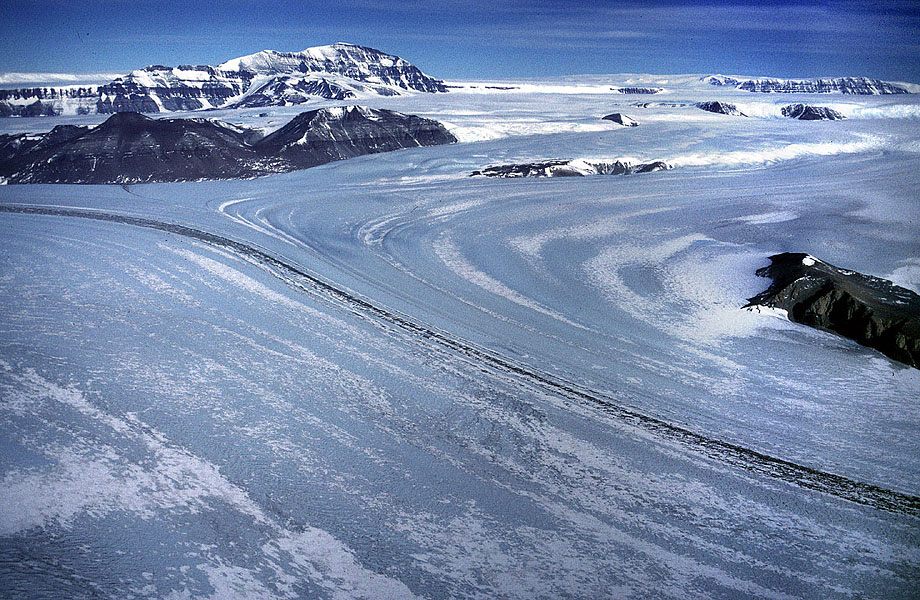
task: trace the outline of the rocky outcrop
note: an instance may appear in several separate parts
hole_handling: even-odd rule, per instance
[[[322,77],[318,78],[306,78],[276,77],[256,87],[247,93],[244,98],[226,108],[249,108],[254,107],[298,105],[307,102],[310,98],[317,97],[335,100],[342,100],[355,97],[355,92]]]
[[[639,108],[656,108],[660,107],[675,108],[682,107],[691,106],[691,102],[639,102],[631,105]]]
[[[664,90],[661,88],[643,87],[620,87],[618,88],[611,88],[612,91],[623,94],[656,94],[661,92]]]
[[[175,67],[155,65],[139,69],[102,86],[0,90],[0,116],[42,116],[46,115],[130,112],[148,113],[197,110],[222,107],[255,107],[300,104],[316,98],[335,99],[380,95],[389,96],[409,92],[446,92],[447,88],[441,81],[428,76],[407,61],[371,48],[341,43],[290,53],[267,50],[227,61],[215,67],[206,65],[182,65]]]
[[[385,152],[403,148],[449,144],[458,140],[437,121],[387,110],[353,106],[330,108],[306,112],[299,115],[283,127],[255,143],[253,147],[265,156],[279,157],[300,168],[304,168],[328,162],[366,154]]]
[[[705,111],[726,115],[747,117],[735,105],[728,103],[717,101],[704,102],[696,103],[695,106]]]
[[[301,114],[279,130],[261,139],[255,132],[218,121],[199,119],[152,119],[136,113],[118,113],[92,129],[68,126],[58,127],[43,136],[0,136],[0,175],[10,183],[129,183],[244,178],[305,168],[360,155],[413,147],[450,143],[457,140],[437,122],[411,115],[360,107],[343,107],[317,110]]]
[[[846,118],[842,114],[828,107],[807,105],[803,104],[792,104],[782,107],[781,112],[783,116],[790,118],[801,120],[838,120]]]
[[[611,121],[618,124],[622,126],[631,127],[635,127],[639,125],[639,123],[633,119],[621,113],[613,113],[602,117],[602,119]]]
[[[154,120],[136,113],[124,112],[115,114],[100,125],[76,137],[17,155],[0,165],[0,173],[13,183],[125,183],[249,177],[263,172],[266,166],[256,164],[260,156],[245,144],[240,131],[214,122],[183,119]]]
[[[479,176],[509,178],[536,177],[561,177],[597,175],[623,175],[645,173],[670,169],[670,165],[662,161],[636,164],[624,161],[550,160],[546,161],[493,166],[480,170],[474,171],[470,176]]]
[[[865,95],[907,94],[908,90],[902,86],[890,82],[864,77],[851,77],[808,79],[777,79],[771,78],[739,79],[718,75],[703,77],[702,81],[711,85],[733,87],[750,92],[769,93],[833,93]]]
[[[771,265],[758,270],[756,275],[771,278],[772,282],[768,289],[749,300],[747,307],[765,306],[786,311],[790,320],[844,336],[879,351],[892,359],[920,369],[920,295],[882,279],[838,268],[803,253],[784,253],[770,257]]]
[[[23,155],[29,152],[33,152],[62,143],[83,134],[89,130],[89,126],[60,125],[45,134],[10,134],[0,135],[0,163],[7,161],[18,155]]]

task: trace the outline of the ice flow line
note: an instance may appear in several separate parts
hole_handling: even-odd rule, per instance
[[[920,497],[907,494],[778,458],[740,445],[713,438],[617,404],[614,399],[561,378],[522,364],[471,342],[417,322],[392,310],[375,304],[303,270],[263,250],[230,238],[183,225],[146,218],[82,209],[0,204],[0,212],[78,218],[110,222],[163,231],[226,249],[265,268],[294,288],[303,290],[305,284],[349,306],[356,312],[397,327],[421,339],[458,353],[493,369],[512,374],[525,381],[568,399],[593,406],[621,421],[681,443],[712,459],[781,481],[869,507],[920,518]]]

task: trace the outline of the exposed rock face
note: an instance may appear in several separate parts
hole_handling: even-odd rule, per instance
[[[730,77],[716,75],[702,78],[703,82],[719,86],[728,86],[747,91],[765,93],[834,93],[864,95],[907,94],[908,90],[901,86],[892,83],[865,77],[850,77],[815,79],[784,79],[762,78],[742,80]]]
[[[135,113],[117,113],[100,125],[74,138],[15,156],[0,167],[0,172],[9,178],[10,183],[116,183],[193,180],[205,178],[229,178],[253,176],[260,171],[253,167],[259,155],[246,146],[239,131],[207,121],[179,119],[154,120]]]
[[[266,156],[280,157],[301,168],[366,154],[384,152],[404,148],[447,144],[457,142],[456,138],[436,121],[386,110],[354,106],[331,108],[311,111],[300,114],[283,127],[255,143],[253,147]]]
[[[861,344],[878,350],[893,359],[920,369],[920,295],[885,280],[837,268],[803,253],[784,253],[770,257],[772,264],[757,271],[757,275],[772,278],[772,283],[767,290],[750,299],[748,306],[765,306],[786,310],[790,320],[847,337]]]
[[[710,101],[708,102],[702,102],[695,105],[699,108],[706,111],[721,114],[735,116],[748,116],[743,113],[733,104],[716,101]]]
[[[662,88],[640,87],[621,87],[617,88],[611,88],[611,90],[619,93],[626,94],[654,94],[659,93],[664,90]]]
[[[243,99],[235,103],[231,107],[236,108],[261,107],[275,105],[298,105],[306,102],[312,97],[318,97],[336,100],[342,100],[355,97],[355,92],[324,78],[310,78],[276,77],[249,91]]]
[[[373,49],[340,42],[333,45],[309,48],[301,52],[287,53],[268,50],[231,60],[215,67],[206,65],[169,67],[156,65],[137,70],[102,86],[0,90],[0,116],[32,116],[93,113],[186,111],[220,107],[289,105],[302,103],[318,97],[339,100],[358,96],[395,95],[411,91],[444,92],[448,90],[441,81],[430,77],[403,59]]]
[[[89,130],[89,126],[59,125],[46,134],[14,134],[0,135],[0,162],[8,160],[15,156],[39,150],[56,145],[83,134]]]
[[[838,120],[846,118],[842,114],[828,107],[806,105],[804,104],[793,104],[782,107],[781,111],[783,116],[795,119],[804,120]]]
[[[631,118],[621,113],[614,113],[601,117],[605,120],[608,120],[623,126],[631,127],[635,127],[639,125],[639,123]]]
[[[574,160],[552,160],[539,162],[493,166],[471,173],[471,176],[479,176],[509,178],[536,177],[560,177],[598,175],[623,175],[643,173],[671,169],[670,165],[662,161],[657,161],[649,163],[633,164],[627,161],[596,161]]]
[[[93,107],[99,92],[99,86],[67,86],[65,87],[40,87],[0,90],[0,117],[19,116],[49,116],[60,114],[62,106],[67,102],[76,105],[75,114],[88,114],[94,112]]]
[[[355,107],[324,109],[301,114],[279,130],[257,141],[254,132],[225,123],[200,119],[152,119],[136,113],[117,113],[95,128],[58,127],[43,136],[0,136],[0,175],[12,183],[128,183],[241,178],[295,170],[355,156],[404,148],[456,142],[455,138],[437,122],[396,112]]]

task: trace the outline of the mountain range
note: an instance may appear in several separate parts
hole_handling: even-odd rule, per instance
[[[339,100],[398,95],[415,92],[435,93],[448,91],[442,81],[428,76],[406,60],[371,48],[345,43],[308,48],[300,52],[282,52],[267,50],[226,61],[218,65],[147,66],[100,86],[40,87],[0,90],[0,116],[48,116],[64,114],[107,114],[119,112],[151,113],[205,109],[297,105],[318,98]]]
[[[911,92],[906,88],[897,84],[867,77],[846,77],[807,79],[754,78],[744,79],[719,75],[711,75],[701,78],[701,81],[717,86],[732,87],[749,92],[770,93],[836,93],[856,95],[879,95],[906,94]]]

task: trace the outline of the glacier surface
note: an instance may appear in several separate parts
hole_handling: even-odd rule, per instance
[[[798,251],[920,291],[920,98],[796,94],[794,101],[832,107],[847,120],[804,122],[780,116],[790,98],[709,85],[698,76],[623,75],[506,82],[449,82],[450,93],[375,98],[373,106],[439,119],[462,143],[379,154],[252,180],[118,186],[0,185],[0,444],[0,587],[5,597],[306,598],[688,598],[911,597],[920,573],[920,374],[855,343],[740,306],[768,283],[753,274],[775,252]],[[674,169],[633,176],[525,179],[468,177],[488,165],[556,160],[666,162]],[[294,107],[211,111],[214,118],[272,132],[300,111]],[[0,120],[2,132],[45,131],[52,124],[98,124],[104,114]],[[751,118],[706,113],[694,102],[729,101]],[[600,117],[626,111],[643,125],[626,129]],[[654,96],[616,93],[623,85],[661,88]]]

